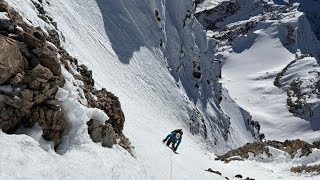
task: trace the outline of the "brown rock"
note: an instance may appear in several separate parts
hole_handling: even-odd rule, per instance
[[[208,170],[204,170],[206,171],[217,174],[221,176],[222,175],[221,172],[213,170],[210,168],[206,169]]]
[[[5,31],[7,33],[13,33],[16,25],[12,20],[4,19],[0,19],[0,31]]]
[[[117,143],[116,138],[116,134],[111,124],[109,123],[106,124],[101,126],[102,128],[102,146],[105,147],[112,148],[114,144],[116,144]]]
[[[0,12],[7,12],[8,7],[8,3],[3,0],[0,0]]]
[[[62,134],[66,125],[66,122],[63,116],[63,113],[60,108],[60,110],[53,110],[47,107],[43,106],[36,108],[33,112],[32,117],[32,121],[31,119],[30,123],[38,122],[39,125],[43,131],[43,138],[50,141],[54,142],[55,149],[60,143]]]
[[[26,32],[22,32],[21,34],[18,34],[19,39],[24,42],[27,46],[28,47],[31,49],[33,49],[44,46],[45,44],[45,42],[43,42],[35,37]]]
[[[18,85],[21,81],[22,83],[22,81],[24,77],[23,73],[19,73],[21,72],[17,73],[14,77],[10,79],[10,84],[14,85]]]
[[[24,89],[24,90],[20,92],[20,93],[23,98],[24,99],[31,102],[32,100],[33,102],[33,91],[28,89]]]
[[[54,74],[50,71],[51,70],[47,68],[42,66],[43,65],[38,64],[32,71],[31,75],[36,79],[41,82],[48,82],[48,81],[53,75]]]
[[[91,120],[87,122],[88,128],[88,133],[90,136],[93,142],[101,142],[102,130],[102,126],[101,128],[102,123],[99,121],[93,119],[89,119]]]
[[[18,35],[10,33],[9,32],[8,37],[15,40],[18,40]],[[18,42],[19,41],[17,41],[17,42]]]
[[[30,57],[31,59],[31,55],[25,43],[23,42],[17,42],[17,44],[20,50],[23,55],[24,56],[29,59]]]
[[[53,29],[54,30],[48,30],[49,35],[47,39],[49,41],[53,43],[56,47],[60,47],[60,40],[59,35],[57,31]]]
[[[61,68],[60,63],[57,57],[57,53],[56,53],[52,51],[47,48],[39,48],[34,50],[33,50],[38,56],[40,63],[40,64],[49,69],[50,69],[55,76],[60,76],[61,74]]]
[[[58,91],[58,87],[54,86],[55,87],[50,87],[50,84],[48,84],[44,90],[38,95],[34,98],[34,100],[36,104],[40,104],[48,99],[48,97],[52,95],[53,94],[54,94]]]
[[[17,44],[15,40],[2,36],[0,36],[0,44],[1,48],[0,53],[0,84],[2,84],[9,80],[11,76],[19,71],[23,71],[26,70],[27,65],[27,61],[25,59],[22,55]]]
[[[3,132],[8,133],[14,133],[18,127],[19,127],[21,122],[21,118],[17,115],[19,114],[15,108],[8,106],[3,105],[1,101],[0,99],[0,107],[0,130],[1,128]]]

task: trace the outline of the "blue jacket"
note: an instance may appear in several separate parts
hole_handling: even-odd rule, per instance
[[[178,147],[182,139],[182,135],[179,140],[178,138],[177,140],[176,135],[176,133],[174,132],[168,135],[167,136],[164,140],[165,141],[168,139],[174,143],[178,143],[176,145],[176,149]]]

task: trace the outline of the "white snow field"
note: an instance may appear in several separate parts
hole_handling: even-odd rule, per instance
[[[245,123],[248,115],[229,98],[228,94],[223,90],[224,99],[220,109],[214,99],[214,92],[210,92],[211,87],[203,85],[207,82],[200,82],[200,92],[197,91],[191,78],[193,64],[202,64],[202,74],[205,79],[213,75],[209,70],[213,68],[209,59],[212,58],[202,27],[193,18],[182,21],[192,5],[192,0],[169,0],[159,1],[137,0],[56,0],[54,1],[43,1],[45,8],[58,24],[58,29],[62,32],[65,39],[64,48],[73,56],[93,70],[94,79],[99,87],[104,87],[119,97],[126,119],[124,132],[135,147],[135,158],[119,146],[109,149],[92,142],[87,132],[86,122],[94,115],[103,119],[107,116],[99,110],[87,108],[78,102],[78,83],[67,71],[63,70],[63,74],[67,81],[65,87],[60,89],[57,97],[61,102],[71,125],[69,130],[64,137],[58,154],[50,148],[50,142],[45,142],[40,136],[41,132],[36,128],[27,132],[26,135],[8,135],[0,132],[0,179],[121,179],[154,180],[173,179],[177,180],[210,179],[226,179],[223,177],[203,170],[210,168],[219,171],[231,180],[237,174],[257,179],[316,179],[320,177],[294,174],[289,171],[292,166],[304,163],[315,163],[319,161],[319,154],[315,153],[312,160],[291,162],[280,152],[272,163],[254,160],[225,163],[214,160],[215,156],[213,152],[223,152],[255,140]],[[44,28],[52,28],[37,17],[34,5],[28,0],[8,0],[9,4],[15,8],[32,24]],[[209,130],[208,140],[204,141],[201,135],[191,135],[188,125],[190,110],[197,107],[202,114]],[[176,156],[160,142],[171,131],[177,128],[184,128],[183,139]],[[226,140],[224,128],[229,122],[223,120],[221,109],[231,117],[230,132]],[[156,8],[162,19],[159,23],[154,17]],[[174,68],[181,66],[186,69],[180,72]],[[193,63],[190,59],[201,56]],[[160,47],[161,40],[167,47]],[[284,54],[289,60],[292,55]],[[233,87],[230,82],[231,94]],[[182,49],[180,43],[184,44]]]
[[[298,11],[292,12],[284,13],[281,20],[270,20],[260,23],[246,35],[241,36],[235,39],[230,48],[226,47],[227,51],[220,53],[223,57],[222,82],[232,97],[239,105],[250,112],[254,119],[260,123],[261,127],[261,132],[266,135],[266,139],[283,141],[287,139],[302,139],[309,142],[318,141],[320,137],[319,124],[319,119],[310,120],[307,118],[303,119],[295,116],[288,111],[287,102],[287,94],[286,89],[292,81],[298,78],[303,79],[306,84],[311,84],[316,75],[313,74],[319,67],[317,60],[313,57],[300,59],[295,63],[289,67],[281,82],[285,87],[279,88],[273,84],[277,74],[283,70],[290,62],[296,59],[296,53],[299,54],[299,49],[305,53],[310,53],[317,54],[315,48],[319,42],[311,30],[311,26],[303,13]],[[294,48],[298,48],[298,52],[295,53],[289,45],[285,43],[286,35],[283,30],[286,25],[291,26],[295,29],[297,36],[297,43]],[[250,20],[243,20],[239,14],[245,14],[250,9],[243,9],[225,21],[231,20],[226,26],[230,27],[240,25]],[[316,7],[311,3],[304,2],[303,8]],[[316,97],[309,97],[308,101],[316,103],[320,100]],[[262,18],[263,14],[258,14],[251,18]],[[269,3],[274,3],[270,0]],[[213,32],[208,32],[209,35]]]

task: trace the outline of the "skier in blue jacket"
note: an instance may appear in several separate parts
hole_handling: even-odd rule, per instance
[[[171,142],[172,144],[171,149],[172,147],[173,151],[176,151],[180,143],[181,143],[182,137],[183,132],[182,129],[177,129],[173,131],[168,135],[167,136],[163,141],[164,144],[167,141],[166,145],[170,147]]]

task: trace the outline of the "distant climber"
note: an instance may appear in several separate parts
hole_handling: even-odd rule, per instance
[[[167,136],[163,141],[164,144],[166,141],[166,145],[169,147],[170,147],[170,143],[171,145],[172,143],[171,148],[175,153],[178,147],[181,142],[183,133],[182,129],[177,129],[173,131],[168,135]]]

